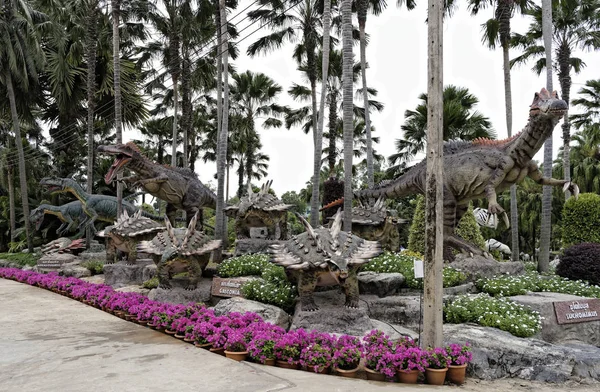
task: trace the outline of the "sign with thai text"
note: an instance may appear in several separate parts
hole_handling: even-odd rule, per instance
[[[241,288],[248,280],[243,278],[227,278],[213,277],[212,284],[211,293],[213,296],[226,297],[242,297]]]
[[[553,303],[558,325],[559,324],[564,324],[585,322],[592,321],[600,321],[600,299],[582,299],[574,301],[567,301],[555,302]]]

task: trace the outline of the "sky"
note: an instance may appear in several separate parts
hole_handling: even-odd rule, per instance
[[[367,80],[369,86],[378,90],[377,99],[385,104],[385,110],[371,114],[371,122],[376,128],[375,136],[380,137],[380,142],[374,146],[377,152],[386,157],[395,152],[394,141],[402,136],[401,126],[404,122],[404,112],[420,104],[418,96],[427,90],[427,48],[426,1],[420,1],[413,11],[397,8],[394,1],[389,1],[387,9],[379,16],[368,15],[366,30],[371,37],[366,53],[368,63]],[[507,136],[505,119],[502,56],[501,48],[490,50],[481,43],[481,24],[493,16],[493,8],[483,9],[477,17],[471,16],[465,4],[461,3],[451,18],[446,18],[444,25],[444,85],[451,84],[466,88],[480,100],[477,110],[489,117],[499,139]],[[305,135],[299,128],[259,130],[264,151],[270,158],[267,179],[273,180],[272,188],[280,195],[287,191],[301,191],[312,175],[313,167],[312,134]],[[304,81],[292,56],[293,45],[289,44],[270,54],[249,59],[245,53],[247,46],[269,32],[263,28],[240,43],[240,56],[234,63],[239,72],[250,71],[266,73],[287,91],[293,82],[300,83]],[[527,122],[529,106],[534,96],[546,83],[545,72],[538,76],[531,70],[532,63],[512,70],[513,133],[519,132]],[[571,99],[577,98],[577,92],[587,80],[600,78],[600,52],[575,52],[587,65],[579,75],[572,75]],[[216,164],[199,161],[196,165],[196,170],[202,182],[215,184]],[[524,33],[529,25],[529,20],[517,14],[511,21],[512,32]],[[553,133],[554,158],[562,142],[560,122]],[[304,104],[295,102],[283,92],[278,103],[296,108]],[[234,193],[237,188],[237,179],[231,170],[230,193]],[[243,0],[231,17],[250,4],[252,0]],[[553,78],[554,89],[560,91],[556,73]],[[257,24],[242,32],[242,37],[256,29]],[[359,60],[359,48],[357,44],[354,48],[355,61]],[[535,157],[540,162],[543,158],[542,149]],[[237,23],[246,15],[241,15],[230,22]],[[520,54],[513,49],[511,59]],[[246,26],[247,20],[241,22],[239,26]],[[138,137],[134,131],[131,138]]]

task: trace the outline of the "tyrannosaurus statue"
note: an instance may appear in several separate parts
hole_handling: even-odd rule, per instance
[[[157,164],[141,154],[139,149],[132,141],[125,144],[109,145],[102,145],[98,147],[98,153],[117,155],[110,169],[105,176],[105,183],[110,184],[126,167],[137,174],[121,179],[125,183],[141,187],[150,194],[167,202],[167,208],[166,213],[171,223],[175,223],[175,214],[178,209],[186,212],[188,224],[192,217],[203,207],[216,208],[216,195],[198,179],[195,173],[188,169],[179,168]]]
[[[481,255],[484,251],[454,234],[454,229],[456,224],[468,209],[469,200],[487,198],[488,202],[488,211],[492,214],[502,214],[508,227],[508,219],[504,210],[497,202],[497,194],[520,182],[527,176],[539,184],[553,186],[564,186],[565,191],[569,188],[576,197],[580,190],[575,184],[567,181],[544,177],[537,165],[532,159],[552,133],[554,128],[567,110],[567,103],[559,99],[555,91],[551,95],[544,87],[540,93],[535,93],[529,112],[529,120],[523,131],[506,140],[493,140],[481,138],[471,141],[451,141],[444,144],[443,156],[444,172],[444,240],[445,244],[462,251]],[[426,184],[426,160],[423,160],[394,181],[354,193],[357,197],[376,198],[382,197],[395,198],[418,193],[425,194]]]

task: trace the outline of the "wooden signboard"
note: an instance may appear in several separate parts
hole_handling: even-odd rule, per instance
[[[571,301],[553,302],[555,312],[558,324],[565,324],[586,322],[593,321],[600,321],[600,299],[583,299],[575,301]]]
[[[211,293],[213,296],[226,297],[242,297],[241,289],[242,285],[248,281],[248,279],[242,278],[227,278],[213,277],[212,284]]]

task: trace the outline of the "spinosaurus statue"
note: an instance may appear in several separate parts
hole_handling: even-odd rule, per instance
[[[141,241],[138,246],[138,251],[150,254],[153,260],[157,265],[157,274],[159,281],[159,288],[170,289],[172,286],[170,281],[174,273],[181,272],[188,272],[188,280],[186,289],[191,290],[196,289],[200,278],[210,258],[210,253],[221,246],[221,240],[214,240],[195,228],[198,217],[195,213],[186,229],[174,229],[169,220],[165,218],[166,229],[160,232],[150,241]]]
[[[142,217],[142,211],[140,208],[131,218],[125,209],[120,218],[112,225],[99,232],[98,235],[107,238],[106,243],[106,263],[111,264],[116,262],[117,250],[123,251],[126,255],[128,264],[134,264],[137,258],[137,247],[140,241],[151,240],[159,232],[164,230],[164,226],[146,217]]]
[[[126,167],[137,174],[120,179],[126,184],[130,184],[134,187],[140,187],[152,195],[167,202],[166,214],[173,226],[177,209],[186,211],[188,225],[194,215],[203,207],[216,208],[216,195],[198,179],[197,175],[192,170],[163,165],[155,163],[143,155],[138,147],[132,141],[125,144],[104,145],[98,146],[98,153],[117,155],[110,169],[105,176],[105,183],[111,184]]]
[[[229,206],[224,209],[227,215],[236,218],[235,228],[238,239],[245,238],[250,238],[250,229],[257,227],[266,227],[268,232],[266,239],[275,239],[273,240],[287,239],[287,210],[293,206],[289,204],[285,204],[275,196],[268,192],[273,180],[265,182],[258,193],[254,193],[250,184],[248,186],[248,194],[242,197],[237,205],[233,206]]]
[[[567,181],[544,177],[537,165],[532,159],[552,133],[554,128],[567,110],[567,103],[559,99],[555,91],[550,94],[544,87],[540,93],[535,93],[529,112],[529,120],[523,131],[505,140],[495,140],[480,138],[473,141],[451,141],[444,144],[443,156],[444,168],[444,238],[445,244],[461,251],[481,255],[486,255],[481,249],[457,236],[454,232],[454,227],[467,210],[469,201],[486,197],[488,201],[488,211],[492,214],[502,214],[508,228],[509,224],[505,211],[497,202],[497,193],[508,189],[512,184],[519,183],[527,176],[540,185],[563,186],[563,191],[570,190],[576,198],[580,190],[575,184]],[[354,193],[357,197],[378,198],[382,196],[388,198],[395,198],[418,193],[424,194],[426,186],[426,160],[424,160],[393,181]]]
[[[345,307],[358,308],[359,292],[357,272],[358,268],[383,252],[378,242],[365,240],[351,233],[341,232],[342,222],[342,213],[339,209],[330,228],[321,227],[313,228],[301,215],[296,214],[305,227],[307,231],[292,238],[284,243],[271,245],[271,262],[284,267],[288,275],[297,282],[302,311],[316,311],[319,307],[314,303],[313,293],[316,286],[340,285],[343,289],[346,297]]]

